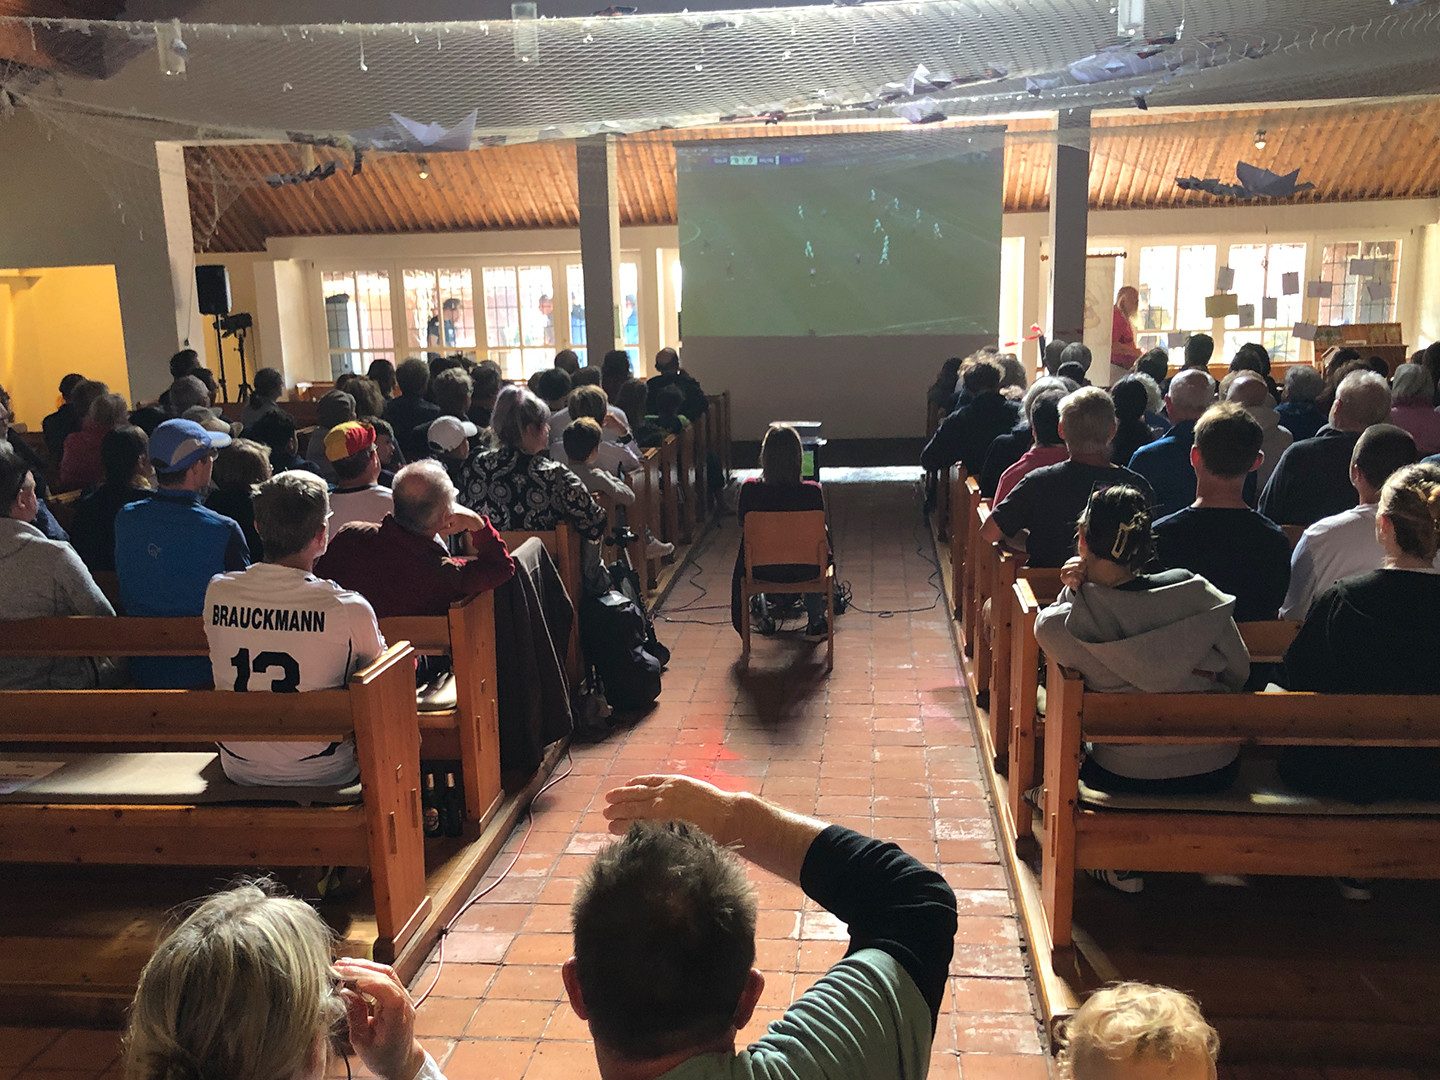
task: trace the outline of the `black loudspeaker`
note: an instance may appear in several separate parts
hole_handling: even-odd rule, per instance
[[[221,264],[196,265],[195,269],[198,303],[200,314],[208,316],[227,316],[231,310],[231,293],[227,267]]]

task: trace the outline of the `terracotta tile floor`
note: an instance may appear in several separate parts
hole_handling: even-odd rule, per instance
[[[840,579],[851,582],[857,604],[874,612],[917,607],[919,612],[882,617],[855,610],[838,621],[835,670],[827,677],[818,667],[823,652],[797,638],[756,638],[749,676],[737,674],[738,639],[728,625],[728,584],[738,538],[732,517],[707,541],[671,596],[660,634],[675,651],[658,708],[633,728],[599,744],[574,747],[572,772],[537,801],[532,829],[518,828],[487,884],[524,848],[503,883],[465,913],[448,939],[437,982],[434,959],[417,975],[415,990],[436,986],[419,1013],[419,1034],[453,1080],[593,1080],[597,1075],[587,1031],[564,1002],[558,966],[569,954],[568,902],[592,852],[608,840],[599,810],[606,789],[642,772],[682,771],[894,840],[944,872],[960,898],[960,928],[930,1074],[938,1080],[1043,1080],[1047,1075],[1012,904],[1000,865],[945,608],[937,603],[913,484],[851,484],[828,486]],[[842,954],[845,931],[792,886],[752,870],[762,907],[757,964],[767,973],[767,989],[751,1030],[758,1031]],[[114,1033],[0,1027],[0,1080],[94,1080],[115,1077],[118,1038]],[[1372,1076],[1417,1080],[1411,1071],[1226,1069],[1229,1080],[1365,1080]]]
[[[733,517],[724,521],[671,594],[658,632],[674,652],[658,708],[633,728],[597,745],[575,746],[573,771],[536,802],[534,827],[506,881],[469,911],[448,939],[436,990],[420,1011],[422,1034],[453,1080],[593,1080],[597,1075],[586,1030],[564,1002],[558,966],[570,953],[567,903],[592,851],[609,839],[599,812],[606,789],[644,771],[681,771],[890,839],[943,870],[960,897],[961,917],[953,973],[935,1045],[932,1074],[937,1080],[1042,1079],[1046,1073],[1011,901],[998,859],[945,610],[937,598],[913,485],[831,484],[832,524],[841,579],[851,581],[858,604],[872,610],[922,608],[886,618],[854,611],[837,622],[835,671],[827,677],[820,668],[824,650],[795,637],[755,638],[749,677],[737,673],[738,639],[728,624],[728,588],[738,537]],[[768,975],[754,1030],[773,1019],[844,952],[845,929],[791,886],[752,869],[761,900],[757,965]],[[497,863],[497,874],[519,851],[523,825]],[[416,979],[417,992],[436,978],[433,961]]]

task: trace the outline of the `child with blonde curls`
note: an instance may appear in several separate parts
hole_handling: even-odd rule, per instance
[[[1107,987],[1094,993],[1064,1026],[1061,1036],[1060,1075],[1068,1080],[1216,1080],[1219,1034],[1205,1021],[1196,1002],[1186,994],[1168,988],[1130,982]]]

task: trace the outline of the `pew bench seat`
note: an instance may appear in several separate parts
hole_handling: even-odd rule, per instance
[[[44,774],[33,780],[16,782],[0,779],[0,806],[13,804],[198,805],[202,804],[345,805],[361,802],[361,784],[358,779],[347,785],[307,787],[262,787],[235,784],[224,775],[218,752],[158,752],[82,753],[33,752],[0,754],[0,777],[7,776],[11,767],[18,765],[37,765]]]
[[[1279,776],[1275,757],[1242,753],[1239,775],[1228,790],[1213,794],[1165,795],[1105,792],[1091,787],[1081,780],[1077,786],[1081,808],[1105,812],[1173,812],[1242,815],[1295,815],[1364,818],[1414,816],[1440,819],[1440,801],[1399,799],[1363,804],[1301,793],[1287,786]]]

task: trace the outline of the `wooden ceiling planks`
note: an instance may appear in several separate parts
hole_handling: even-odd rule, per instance
[[[338,150],[281,145],[218,145],[186,149],[196,250],[216,252],[262,250],[269,237],[575,227],[579,216],[574,144],[558,140],[426,156],[429,179],[421,179],[418,158],[409,155],[367,156],[361,175],[351,176],[351,158]],[[1233,181],[1236,161],[1245,160],[1284,173],[1296,168],[1316,189],[1294,197],[1297,203],[1440,196],[1440,98],[1293,108],[1097,115],[1091,134],[1090,203],[1097,210],[1227,205],[1233,201],[1176,188],[1174,177],[1188,175]],[[738,125],[641,134],[617,139],[617,184],[622,225],[668,225],[676,221],[675,143],[685,141],[893,130],[892,121],[865,121],[841,124]],[[1047,116],[1011,118],[1003,187],[1006,212],[1047,210],[1053,157]],[[273,188],[263,181],[267,175],[297,173],[330,160],[339,162],[335,177]],[[1267,132],[1265,150],[1253,147],[1257,128]]]

